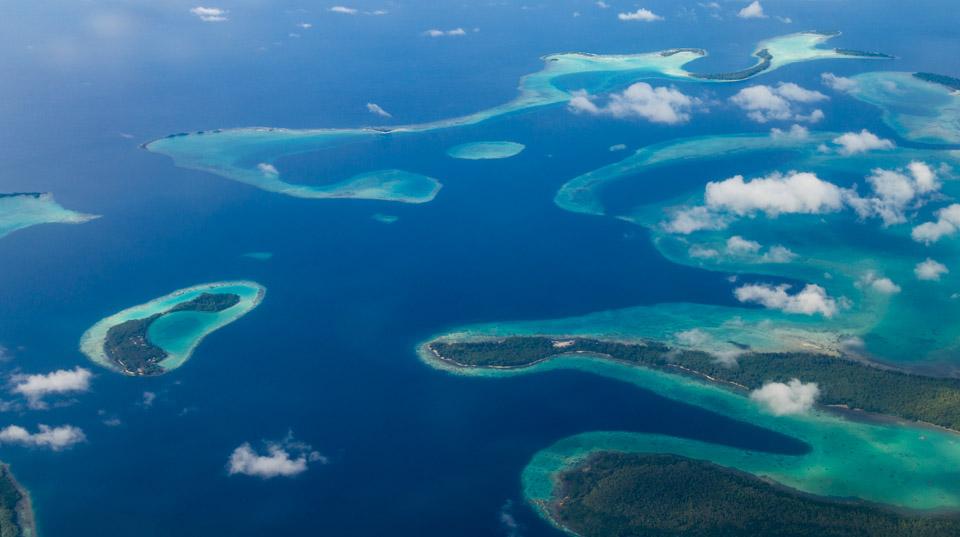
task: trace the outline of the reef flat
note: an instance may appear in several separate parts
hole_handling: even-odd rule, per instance
[[[90,221],[98,216],[80,213],[66,209],[59,205],[50,193],[0,193],[0,238],[18,230],[36,225],[48,223],[57,223],[78,224]]]
[[[151,376],[163,374],[178,368],[188,360],[195,349],[207,335],[245,315],[259,304],[266,290],[254,282],[238,281],[205,284],[179,290],[141,305],[129,308],[98,322],[83,335],[80,345],[81,351],[97,364],[129,376]]]
[[[595,454],[557,474],[557,494],[547,507],[550,517],[560,526],[578,535],[597,537],[614,537],[626,535],[678,535],[700,537],[773,535],[795,537],[856,537],[867,535],[878,537],[938,537],[960,533],[960,518],[954,515],[925,515],[909,514],[855,501],[815,497],[777,486],[748,474],[703,461],[670,455],[604,452]]]
[[[799,352],[787,353],[752,353],[745,344],[742,350],[725,361],[707,351],[686,349],[654,341],[617,341],[575,337],[516,336],[504,338],[472,339],[462,341],[434,341],[426,344],[426,350],[439,359],[460,367],[522,368],[566,354],[586,354],[605,357],[611,360],[693,377],[739,392],[758,389],[768,382],[787,382],[794,378],[816,383],[823,394],[818,401],[820,405],[898,417],[906,420],[930,423],[960,432],[960,379],[923,376],[881,367],[846,357]]]
[[[451,148],[447,151],[448,156],[458,159],[473,160],[502,159],[513,157],[521,152],[525,149],[525,145],[514,142],[504,141],[490,141],[488,142],[472,142],[455,146]]]
[[[518,96],[510,102],[465,116],[406,126],[333,129],[305,129],[253,128],[221,129],[175,134],[154,140],[142,146],[149,151],[170,156],[177,166],[204,171],[268,191],[296,197],[317,199],[352,198],[418,203],[431,201],[439,189],[439,182],[431,178],[403,170],[362,171],[349,179],[337,181],[321,177],[315,178],[317,184],[306,185],[287,182],[276,165],[284,156],[301,154],[330,149],[379,136],[414,136],[421,133],[472,125],[494,118],[567,102],[578,89],[593,92],[611,91],[632,82],[653,78],[661,78],[709,83],[746,79],[798,61],[853,58],[820,45],[835,35],[816,32],[803,32],[764,40],[758,47],[762,68],[753,68],[732,78],[728,74],[714,75],[695,74],[683,68],[687,64],[706,55],[705,50],[690,48],[678,48],[649,53],[616,55],[598,55],[580,52],[545,55],[543,69],[520,79]],[[576,76],[579,87],[568,88],[563,84]]]
[[[17,482],[8,465],[0,463],[0,534],[4,537],[37,537],[35,518],[29,493]]]
[[[911,141],[934,144],[960,144],[960,85],[957,80],[949,77],[927,73],[887,72],[869,72],[854,76],[855,85],[849,93],[859,100],[875,105],[883,111],[883,121],[904,138]]]
[[[763,276],[792,279],[794,293],[809,283],[823,290],[837,308],[828,315],[809,315],[806,326],[814,331],[833,334],[833,341],[857,337],[871,358],[904,366],[956,370],[959,332],[942,312],[958,311],[958,302],[942,291],[958,283],[949,271],[932,279],[919,278],[916,271],[929,259],[953,260],[960,256],[960,245],[948,238],[934,243],[917,239],[913,230],[939,213],[947,203],[940,196],[960,195],[951,171],[960,161],[954,151],[885,146],[881,149],[848,155],[836,142],[843,133],[809,132],[800,137],[781,134],[711,136],[677,140],[646,147],[618,162],[587,173],[565,183],[554,198],[559,207],[575,212],[616,217],[648,228],[654,245],[666,258],[677,263],[747,277],[749,281],[764,283]],[[762,210],[751,210],[743,215],[706,206],[706,185],[759,179],[781,185],[785,177],[802,172],[816,175],[815,181],[837,195],[833,207],[808,213],[767,214]],[[762,166],[760,174],[739,178],[705,175],[690,181],[669,199],[650,203],[637,194],[623,195],[621,185],[654,181],[678,166],[699,161],[709,171],[709,162],[733,158]],[[915,201],[913,206],[880,215],[876,210],[890,207],[869,186],[888,177],[910,179],[907,168],[921,165],[936,176],[937,191]],[[728,307],[725,319],[707,324],[716,327],[743,315],[744,308]],[[739,340],[751,330],[732,331],[716,341]],[[696,329],[701,307],[693,307],[687,329]],[[783,322],[783,318],[772,314],[767,321],[771,327]],[[784,345],[779,349],[766,346],[769,351],[789,351],[796,346]],[[610,198],[619,205],[615,213],[607,209]],[[670,335],[644,331],[656,340]],[[776,164],[765,164],[776,154]]]

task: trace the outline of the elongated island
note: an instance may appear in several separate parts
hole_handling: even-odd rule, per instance
[[[21,486],[12,473],[8,465],[0,463],[0,536],[7,537],[37,537],[35,518],[29,493]]]
[[[144,304],[129,308],[100,321],[83,335],[80,345],[81,351],[97,364],[126,375],[135,376],[153,376],[163,374],[179,367],[189,359],[194,350],[207,335],[245,315],[260,303],[266,289],[252,281],[235,281],[199,285],[177,291]]]

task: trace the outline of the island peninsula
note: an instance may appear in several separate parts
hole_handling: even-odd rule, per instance
[[[239,281],[199,285],[180,290],[142,305],[133,307],[102,320],[86,332],[81,340],[81,350],[93,361],[112,370],[131,376],[153,376],[163,374],[179,367],[189,359],[193,351],[205,337],[214,331],[240,318],[258,305],[264,296],[265,288],[253,282]]]

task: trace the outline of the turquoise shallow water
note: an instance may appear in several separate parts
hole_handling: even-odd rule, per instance
[[[497,141],[493,142],[472,142],[452,147],[446,152],[450,157],[454,158],[470,160],[480,160],[509,158],[518,154],[524,150],[525,146],[516,142],[502,141]]]
[[[86,222],[98,217],[77,212],[64,208],[57,203],[50,194],[22,194],[18,195],[0,195],[0,238],[18,230],[36,225],[48,223],[65,223],[78,224]]]
[[[156,345],[167,352],[168,356],[157,364],[167,372],[179,368],[191,357],[194,350],[209,334],[237,320],[259,305],[265,294],[265,289],[257,283],[241,281],[237,282],[222,282],[198,285],[176,291],[143,304],[126,309],[102,320],[86,331],[80,340],[80,349],[89,359],[106,368],[117,370],[103,350],[104,341],[110,328],[126,321],[145,318],[160,313],[165,313],[177,305],[192,300],[204,293],[236,294],[241,298],[237,304],[220,312],[197,312],[191,311],[175,312],[161,317],[153,322],[148,330],[148,338]]]

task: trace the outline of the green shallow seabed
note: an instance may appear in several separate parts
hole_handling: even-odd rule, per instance
[[[814,317],[809,324],[818,332],[834,333],[836,340],[851,336],[862,337],[872,357],[904,365],[959,369],[954,357],[960,349],[960,327],[951,321],[960,313],[960,303],[952,296],[960,287],[960,270],[947,273],[938,281],[919,281],[914,274],[914,267],[929,257],[953,267],[960,258],[960,248],[952,237],[927,246],[910,239],[911,226],[934,218],[929,214],[960,193],[960,187],[949,171],[940,171],[943,200],[931,200],[927,208],[911,211],[907,222],[885,227],[876,219],[861,221],[850,210],[818,215],[783,215],[773,218],[761,215],[734,220],[721,230],[700,230],[687,235],[669,233],[662,227],[675,209],[703,204],[703,184],[727,177],[705,177],[694,189],[662,203],[637,205],[617,217],[648,227],[655,247],[672,262],[750,277],[751,282],[764,282],[763,275],[817,284],[845,305],[834,318]],[[572,179],[561,188],[554,201],[564,210],[606,216],[603,191],[617,182],[652,180],[675,165],[735,156],[742,159],[762,158],[765,153],[788,152],[793,156],[776,170],[808,171],[843,188],[857,186],[862,195],[868,193],[864,178],[877,168],[899,169],[914,161],[924,161],[936,170],[943,165],[953,169],[960,161],[956,151],[904,148],[853,155],[841,155],[830,142],[841,133],[812,133],[802,138],[761,135],[722,135],[673,141],[644,148],[621,161]],[[889,296],[864,285],[861,280],[869,273],[890,278],[902,290]],[[726,241],[736,235],[763,245],[759,252],[731,254],[726,251]],[[788,248],[796,257],[778,263],[764,257],[774,245]],[[724,308],[728,319],[743,315],[744,308]],[[771,326],[783,323],[782,317],[765,313]],[[669,339],[669,333],[652,334],[652,339]],[[732,333],[725,336],[740,341],[745,336]]]
[[[860,100],[874,105],[883,110],[884,121],[901,136],[909,141],[934,144],[960,144],[960,93],[940,84],[929,82],[916,78],[912,73],[900,72],[868,72],[851,77],[856,84],[850,91],[851,95]]]
[[[36,225],[48,223],[56,223],[79,224],[98,218],[98,216],[81,213],[66,209],[61,206],[56,202],[51,194],[45,193],[16,193],[12,194],[0,194],[0,238],[18,230]]]
[[[436,180],[411,172],[399,170],[369,171],[340,182],[330,182],[325,178],[317,178],[319,185],[294,184],[283,180],[283,173],[272,164],[286,156],[312,152],[379,136],[405,136],[474,124],[496,117],[568,101],[573,94],[561,86],[561,82],[576,75],[595,75],[576,88],[593,92],[610,91],[629,83],[652,78],[665,78],[712,83],[721,81],[696,78],[684,69],[685,65],[707,53],[698,49],[674,49],[669,51],[622,55],[597,55],[575,52],[544,56],[544,69],[521,78],[518,97],[507,103],[466,116],[407,126],[377,128],[319,129],[241,128],[175,134],[146,143],[144,149],[171,157],[177,166],[205,171],[268,191],[303,198],[354,198],[419,203],[430,201],[440,187]],[[804,32],[774,38],[761,42],[758,50],[765,48],[774,55],[767,73],[790,63],[820,59],[847,59],[854,58],[819,46],[835,34]]]
[[[459,159],[472,160],[503,159],[512,157],[522,152],[526,148],[523,144],[507,141],[486,141],[484,142],[472,142],[454,146],[447,151],[448,156]]]
[[[112,370],[117,370],[104,351],[105,337],[110,328],[126,321],[145,318],[158,313],[163,313],[178,305],[192,300],[204,293],[236,294],[241,300],[233,306],[218,312],[181,311],[164,315],[152,323],[148,330],[148,338],[155,345],[167,352],[168,356],[157,364],[167,373],[181,366],[189,359],[196,348],[207,335],[235,321],[248,313],[261,302],[266,291],[261,285],[250,281],[234,281],[204,284],[182,289],[140,305],[129,308],[99,321],[81,337],[80,350],[95,363]]]

